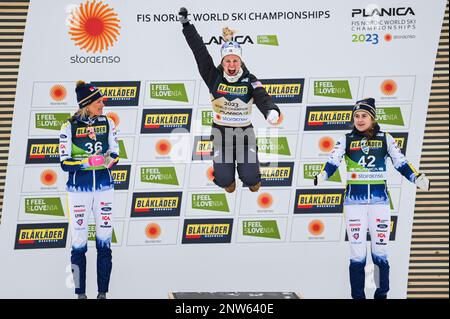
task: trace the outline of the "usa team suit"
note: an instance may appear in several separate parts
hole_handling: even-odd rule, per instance
[[[68,121],[62,125],[60,133],[60,160],[62,169],[68,173],[68,180],[66,184],[66,189],[68,193],[68,203],[70,214],[70,227],[72,238],[71,262],[76,286],[75,294],[84,294],[86,287],[86,257],[88,238],[88,228],[89,216],[93,214],[96,226],[97,270],[97,277],[98,291],[102,293],[108,292],[109,283],[112,267],[111,242],[113,227],[113,198],[114,182],[109,168],[103,166],[89,166],[89,158],[96,154],[103,154],[108,153],[113,160],[110,167],[118,162],[119,150],[114,122],[105,116],[101,115],[91,118],[83,118],[77,117],[72,121]],[[95,138],[88,132],[94,132]]]
[[[344,206],[346,227],[350,245],[350,264],[349,268],[352,298],[361,299],[365,298],[364,288],[365,278],[364,268],[366,264],[366,235],[368,227],[371,240],[371,250],[373,263],[379,270],[379,280],[375,294],[375,298],[385,298],[389,289],[389,268],[387,248],[389,240],[390,228],[390,209],[388,191],[386,183],[387,176],[386,165],[387,157],[391,158],[395,169],[413,183],[419,175],[402,153],[393,137],[388,133],[380,131],[380,127],[376,123],[373,139],[368,139],[355,129],[340,139],[336,144],[323,170],[327,178],[333,175],[338,168],[344,156],[347,168],[347,184],[345,193]]]

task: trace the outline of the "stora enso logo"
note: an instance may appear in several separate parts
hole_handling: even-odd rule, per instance
[[[67,20],[67,24],[69,28],[70,39],[82,50],[92,54],[106,52],[116,43],[120,34],[120,28],[118,14],[107,4],[101,1],[95,0],[88,0],[70,10],[70,15]],[[90,56],[86,57],[77,56],[71,58],[71,63],[116,63],[120,61],[114,61],[114,56],[110,61],[104,57],[94,57]]]

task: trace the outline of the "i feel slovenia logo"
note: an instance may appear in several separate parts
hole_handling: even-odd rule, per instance
[[[95,53],[109,50],[117,40],[120,33],[119,31],[120,27],[117,13],[104,2],[95,0],[91,1],[88,0],[82,3],[71,12],[69,19],[69,34],[76,45],[81,49],[90,53]]]

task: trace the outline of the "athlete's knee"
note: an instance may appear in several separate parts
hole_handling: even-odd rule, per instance
[[[235,176],[230,174],[225,174],[221,173],[216,170],[215,170],[213,176],[214,174],[214,180],[213,180],[216,185],[222,188],[224,188],[230,186],[235,180]]]

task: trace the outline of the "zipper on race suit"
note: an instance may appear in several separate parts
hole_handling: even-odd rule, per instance
[[[370,204],[370,197],[371,193],[370,192],[370,185],[372,184],[368,184],[368,200],[367,204]]]
[[[96,185],[95,171],[97,170],[92,170],[93,176],[93,187],[92,191],[94,192],[96,189],[95,185]]]

